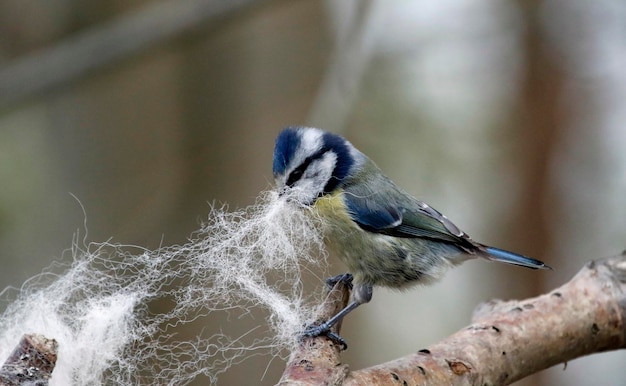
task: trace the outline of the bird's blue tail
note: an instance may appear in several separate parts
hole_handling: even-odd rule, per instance
[[[523,256],[515,253],[500,249],[492,247],[486,247],[485,249],[488,254],[486,257],[490,260],[495,261],[501,262],[509,264],[521,266],[533,269],[553,269],[541,261]]]

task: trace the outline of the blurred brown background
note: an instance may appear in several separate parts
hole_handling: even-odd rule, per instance
[[[233,207],[245,206],[271,184],[271,156],[274,137],[282,127],[295,124],[317,126],[343,134],[380,165],[393,180],[443,212],[477,240],[540,258],[555,268],[553,272],[536,272],[482,262],[470,262],[450,273],[440,284],[402,294],[378,289],[371,303],[346,319],[343,335],[351,345],[344,358],[353,369],[389,360],[429,345],[466,324],[475,305],[491,298],[519,298],[539,294],[569,279],[586,260],[620,253],[626,246],[626,5],[620,0],[514,0],[412,1],[138,1],[16,0],[0,2],[0,287],[17,286],[61,256],[85,220],[74,194],[85,208],[89,240],[128,243],[153,248],[161,244],[183,243],[209,211],[208,201],[227,202]],[[626,385],[625,353],[609,353],[578,360],[522,381],[518,385]],[[278,379],[283,362],[271,361],[268,356],[250,359],[220,378],[220,384],[274,384]],[[344,269],[336,262],[333,271]]]

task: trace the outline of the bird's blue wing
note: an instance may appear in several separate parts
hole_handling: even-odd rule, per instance
[[[379,203],[374,200],[353,195],[345,195],[345,202],[352,220],[356,222],[363,229],[373,232],[385,232],[396,228],[402,224],[403,217],[398,208],[392,205],[387,205]]]
[[[403,204],[391,199],[378,196],[374,193],[362,194],[364,192],[347,191],[344,195],[344,200],[352,219],[363,229],[367,231],[398,237],[411,238],[427,238],[445,242],[458,243],[464,243],[470,239],[444,216],[437,211],[421,201],[413,199]]]
[[[352,185],[344,190],[344,201],[352,219],[360,227],[366,231],[402,238],[423,238],[439,242],[452,244],[468,254],[476,254],[490,260],[532,268],[551,269],[543,262],[511,252],[474,242],[469,237],[442,214],[427,204],[403,193],[388,181],[384,180],[379,186],[386,184],[386,188],[375,192],[361,185]]]

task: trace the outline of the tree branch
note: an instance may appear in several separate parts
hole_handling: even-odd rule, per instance
[[[16,59],[0,68],[0,109],[27,98],[68,84],[106,66],[131,57],[199,27],[215,21],[239,9],[257,2],[259,0],[240,0],[218,1],[194,0],[183,1],[169,0],[150,4],[137,11],[127,13],[111,21],[74,35],[56,44],[27,56]]]
[[[298,365],[290,359],[280,385],[328,384],[337,385],[359,385],[374,384],[381,385],[414,384],[441,385],[507,385],[543,369],[589,354],[626,348],[626,254],[590,262],[568,283],[544,295],[520,301],[493,301],[478,307],[474,315],[472,324],[440,342],[416,353],[376,366],[346,373],[343,379],[336,379],[337,372],[331,373],[332,377],[303,382],[301,378],[290,378],[292,367]],[[325,337],[319,337],[298,348],[291,356],[301,362],[306,362],[318,355],[317,351],[328,351],[329,342]],[[336,354],[332,361],[311,362],[309,374],[321,374],[345,367],[339,357],[339,347],[329,346]]]
[[[56,341],[37,334],[25,334],[0,369],[0,386],[34,385],[43,386],[47,385],[49,379],[56,364],[58,345]]]
[[[348,373],[348,366],[341,363],[340,355],[341,346],[324,337],[306,338],[301,339],[300,346],[291,355],[284,373],[278,385],[284,386],[289,385],[341,385]],[[328,294],[325,300],[320,307],[318,314],[318,323],[329,319],[347,305],[350,295],[350,290],[344,281],[338,280]],[[330,330],[339,334],[341,326],[341,321]]]

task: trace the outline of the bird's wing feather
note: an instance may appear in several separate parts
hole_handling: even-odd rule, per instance
[[[389,235],[397,237],[414,238],[420,237],[455,243],[466,241],[468,237],[443,215],[423,202],[408,196],[407,201],[404,205],[393,199],[394,195],[390,197],[376,197],[377,193],[363,191],[357,187],[347,188],[344,195],[344,199],[352,219],[363,229],[367,231]]]

